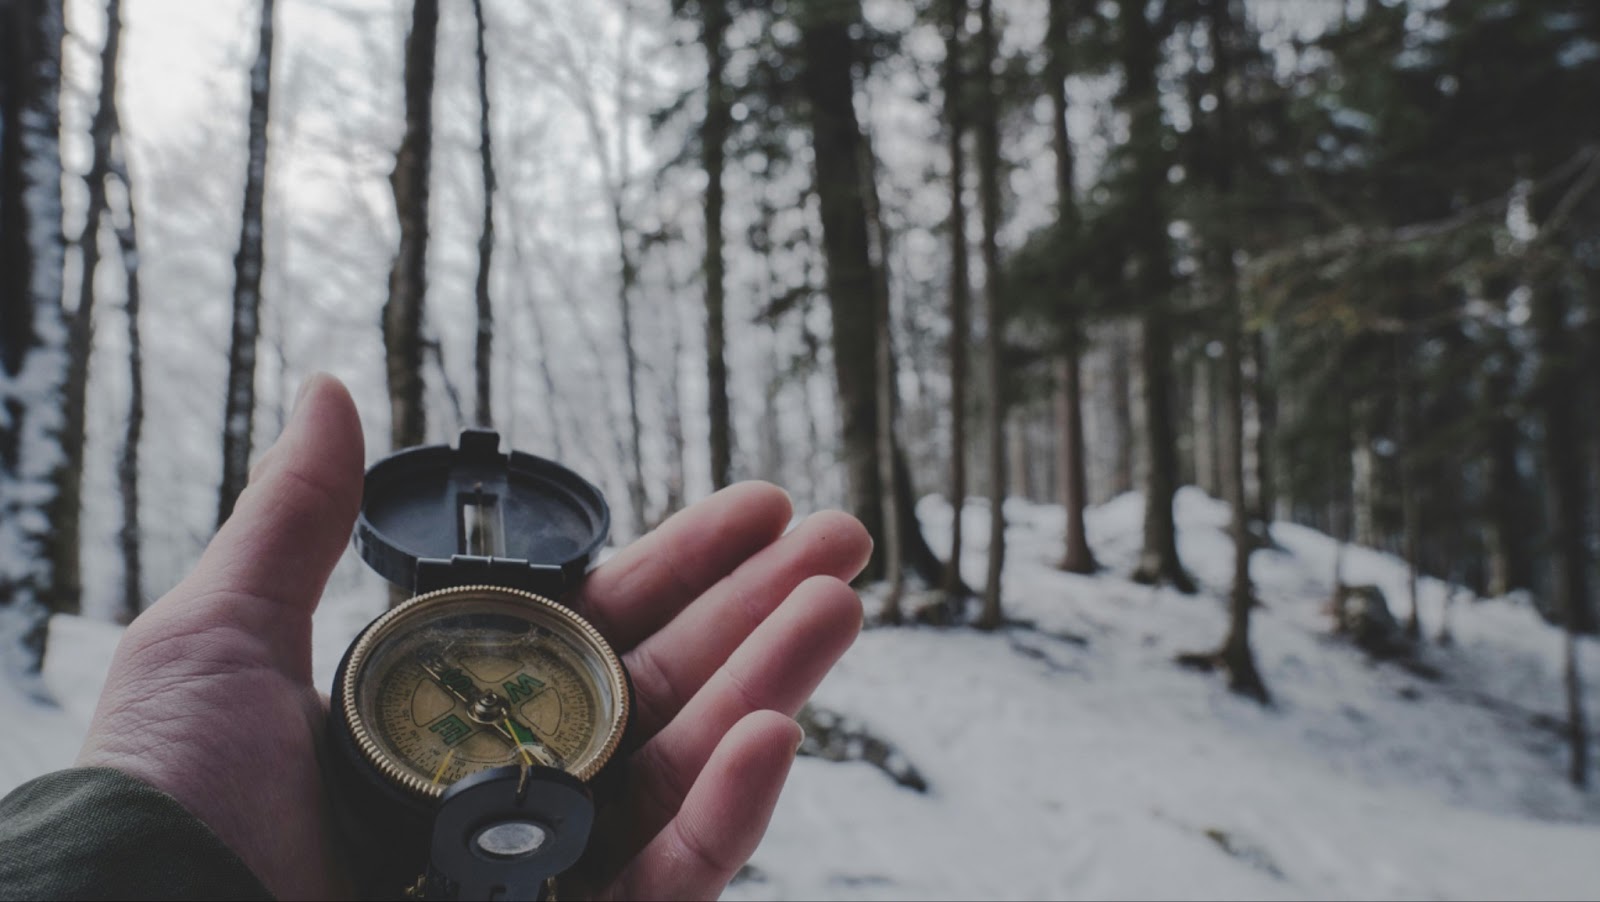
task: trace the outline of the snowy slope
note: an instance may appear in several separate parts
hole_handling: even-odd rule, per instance
[[[1221,638],[1231,562],[1226,507],[1190,489],[1177,498],[1181,553],[1204,590],[1191,598],[1122,580],[1138,550],[1142,501],[1126,495],[1089,513],[1090,538],[1106,570],[1092,579],[1055,572],[1063,518],[1058,507],[1008,504],[1007,614],[1035,624],[991,634],[924,628],[869,629],[818,692],[817,703],[859,719],[898,746],[932,785],[926,796],[900,788],[869,766],[800,759],[767,838],[730,898],[1600,898],[1600,793],[1579,794],[1564,782],[1558,633],[1514,601],[1459,602],[1451,610],[1452,647],[1427,647],[1422,659],[1444,676],[1430,681],[1393,664],[1377,664],[1329,637],[1325,614],[1335,544],[1312,530],[1281,524],[1273,529],[1279,548],[1253,558],[1263,607],[1256,616],[1255,649],[1276,704],[1267,710],[1226,693],[1220,680],[1177,669],[1173,654],[1210,647]],[[0,739],[0,791],[71,760],[118,632],[114,627],[59,617],[45,681],[63,707],[46,709],[0,686],[0,718],[30,726]],[[349,577],[317,614],[316,663],[324,684],[347,640],[382,603],[357,577]],[[1392,557],[1352,548],[1345,561],[1350,581],[1378,583],[1403,616],[1405,569]],[[987,511],[976,501],[966,509],[969,582],[983,573]],[[947,543],[950,509],[928,498],[921,512],[934,548]],[[1424,580],[1422,618],[1430,633],[1439,626],[1448,586]],[[1600,723],[1600,672],[1588,675],[1591,723]],[[1590,671],[1600,671],[1595,642],[1583,646]]]
[[[1173,654],[1208,648],[1220,640],[1232,561],[1225,506],[1187,489],[1178,498],[1181,555],[1203,584],[1203,595],[1187,597],[1126,582],[1140,542],[1141,498],[1126,495],[1090,513],[1090,537],[1106,571],[1094,579],[1056,573],[1063,519],[1059,508],[1008,504],[1007,614],[1038,624],[990,636],[925,628],[874,629],[865,634],[817,694],[818,703],[851,715],[898,744],[934,787],[926,797],[899,788],[866,765],[801,760],[750,876],[729,890],[734,898],[1596,898],[1600,893],[1600,796],[1568,787],[1559,735],[1530,721],[1535,711],[1560,722],[1559,635],[1525,608],[1501,601],[1456,605],[1451,617],[1456,646],[1423,654],[1446,678],[1433,683],[1329,640],[1321,606],[1330,591],[1334,542],[1310,530],[1279,524],[1273,534],[1282,548],[1253,558],[1263,603],[1254,632],[1258,658],[1276,703],[1266,710],[1226,693],[1221,681],[1176,669]],[[1377,583],[1403,615],[1405,568],[1394,558],[1358,549],[1346,561],[1350,581]],[[935,548],[948,541],[949,509],[929,498],[921,511]],[[1447,587],[1429,580],[1422,586],[1424,625],[1437,627]],[[965,533],[984,541],[987,510],[969,503]],[[986,551],[979,544],[963,562],[969,582],[982,575]],[[1600,682],[1590,673],[1591,724]],[[1085,646],[1049,634],[1081,636]],[[1600,663],[1588,642],[1592,672]]]

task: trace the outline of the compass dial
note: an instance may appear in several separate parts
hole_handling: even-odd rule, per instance
[[[627,685],[617,657],[593,628],[570,610],[537,595],[496,587],[462,587],[420,596],[380,617],[355,644],[340,687],[340,709],[366,761],[413,794],[434,798],[455,781],[485,769],[520,763],[561,768],[581,780],[591,779],[615,751],[628,715]]]

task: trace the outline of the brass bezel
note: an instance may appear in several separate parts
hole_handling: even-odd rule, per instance
[[[381,749],[358,714],[356,695],[358,679],[374,646],[393,631],[398,621],[424,615],[434,608],[490,596],[497,600],[527,604],[566,623],[587,640],[600,655],[616,701],[607,737],[599,752],[571,775],[584,783],[592,779],[610,759],[620,744],[631,705],[626,677],[620,659],[596,629],[573,610],[543,596],[519,590],[489,585],[470,585],[439,590],[415,597],[381,615],[365,630],[352,649],[340,688],[341,713],[363,758],[393,784],[415,796],[437,802],[447,787],[422,778],[397,764],[390,755]]]

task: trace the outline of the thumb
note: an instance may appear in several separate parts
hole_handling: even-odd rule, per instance
[[[297,404],[279,439],[259,460],[229,519],[218,531],[192,573],[146,614],[181,618],[192,628],[211,626],[236,629],[262,640],[269,664],[298,679],[310,679],[310,621],[328,577],[348,543],[361,497],[364,449],[359,417],[346,387],[331,375],[315,374],[303,384]]]

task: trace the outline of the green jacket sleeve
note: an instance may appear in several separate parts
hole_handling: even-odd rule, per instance
[[[79,768],[55,772],[28,782],[0,800],[0,900],[49,899],[272,899],[271,894],[231,848],[173,797],[127,774],[108,768]]]

